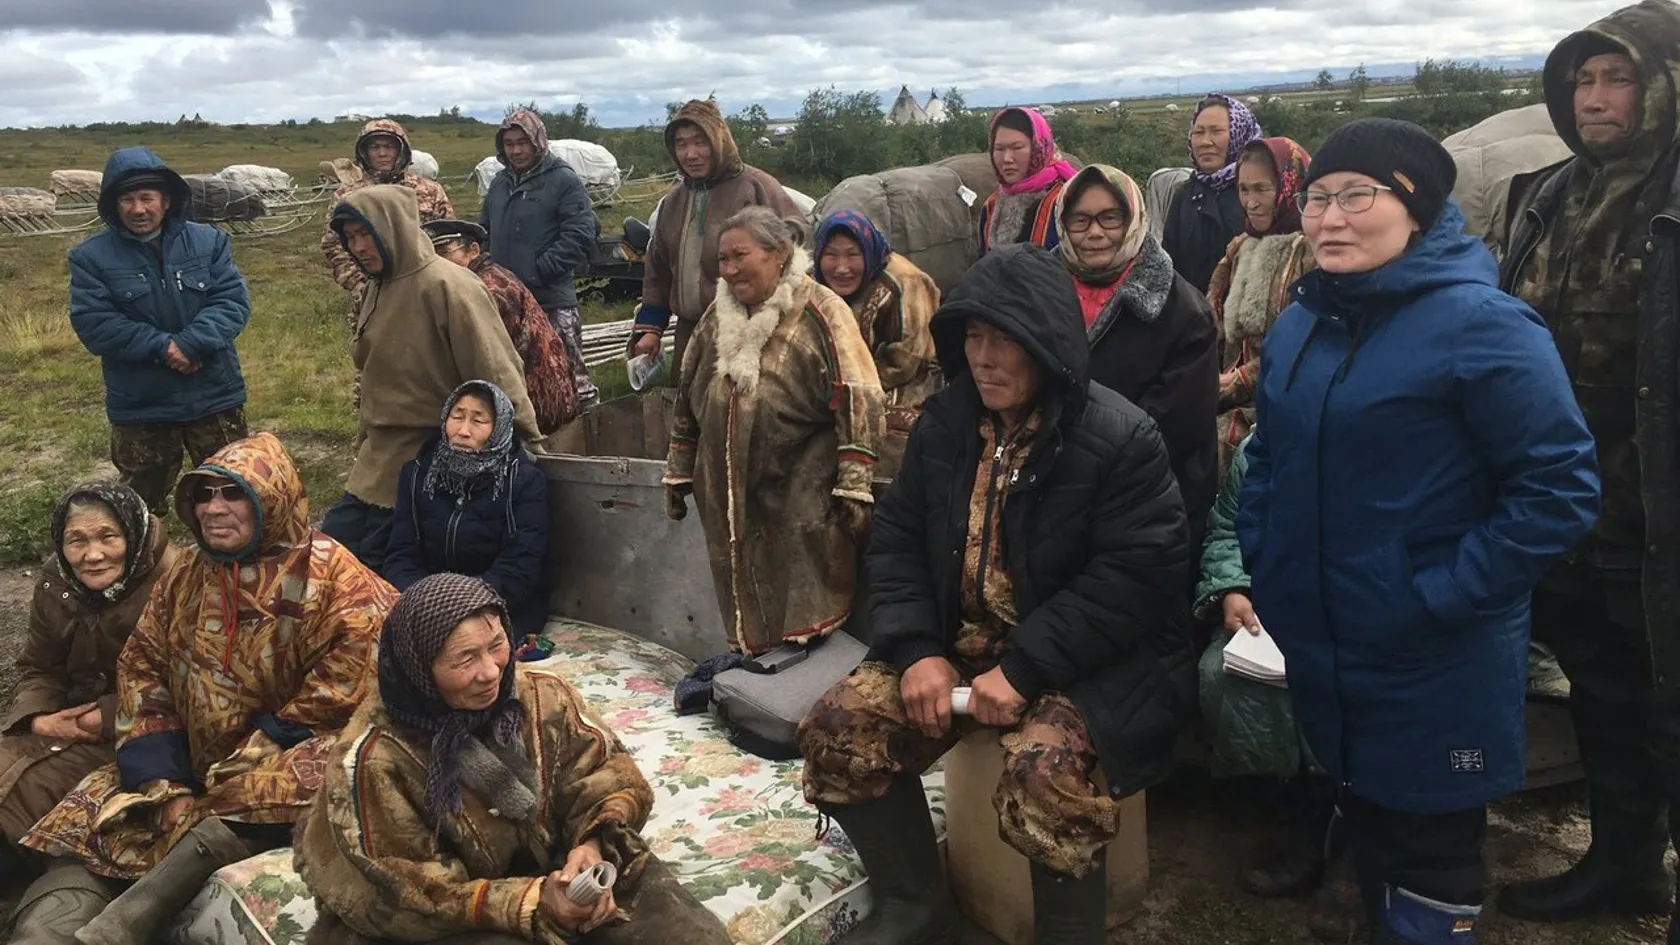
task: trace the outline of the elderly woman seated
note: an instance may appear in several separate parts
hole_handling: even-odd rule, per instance
[[[277,438],[266,433],[228,445],[179,482],[175,509],[198,541],[159,580],[117,666],[116,762],[94,771],[24,836],[23,846],[76,864],[50,872],[24,895],[28,902],[16,924],[13,942],[66,943],[71,934],[84,945],[147,942],[160,923],[183,907],[216,869],[264,850],[287,846],[293,822],[312,799],[334,736],[369,692],[378,629],[396,596],[394,590],[340,545],[310,527],[303,481]]]
[[[426,577],[403,593],[386,624],[379,648],[378,695],[357,711],[328,770],[322,796],[299,829],[296,861],[322,911],[311,942],[442,941],[480,945],[563,942],[728,945],[730,938],[719,920],[682,889],[638,834],[654,801],[650,787],[623,746],[562,677],[514,661],[505,630],[506,608],[492,587],[480,579],[446,573]]]
[[[1189,557],[1185,515],[1162,439],[1143,410],[1088,379],[1089,349],[1072,283],[1053,254],[1019,245],[984,256],[935,316],[932,331],[949,387],[927,401],[900,473],[882,500],[868,553],[874,644],[870,660],[823,696],[801,724],[805,797],[842,825],[867,869],[877,911],[848,943],[954,943],[955,917],[919,776],[964,735],[981,727],[997,730],[1006,754],[995,800],[1003,839],[1030,860],[1038,945],[1100,945],[1105,939],[1105,846],[1119,833],[1119,801],[1167,775],[1177,728],[1195,700],[1183,596]],[[952,690],[971,686],[970,718],[953,718]]]
[[[941,296],[936,282],[902,254],[894,252],[888,240],[866,216],[854,210],[842,210],[827,216],[815,233],[816,264],[813,274],[818,282],[830,288],[850,305],[873,359],[885,394],[886,433],[881,447],[880,475],[890,479],[900,465],[908,435],[926,397],[943,386],[928,328]]]
[[[818,639],[845,624],[855,592],[857,546],[873,508],[872,476],[883,425],[883,397],[876,369],[855,318],[842,299],[812,279],[800,225],[753,206],[728,219],[719,237],[719,292],[685,349],[667,466],[668,512],[676,520],[686,516],[686,496],[693,494],[703,525],[726,631],[735,649],[752,655],[783,644]]]
[[[443,407],[441,435],[403,467],[383,574],[398,590],[405,590],[427,575],[448,571],[482,577],[506,601],[515,641],[541,631],[548,609],[543,587],[548,535],[547,483],[514,433],[514,405],[500,388],[485,380],[472,380],[457,389]]]
[[[0,720],[0,873],[17,876],[13,844],[88,773],[115,760],[116,660],[135,626],[154,582],[174,558],[162,523],[148,513],[144,500],[133,489],[115,482],[96,482],[76,488],[61,500],[52,519],[53,553],[35,586],[27,639],[17,664],[22,676],[11,708]]]

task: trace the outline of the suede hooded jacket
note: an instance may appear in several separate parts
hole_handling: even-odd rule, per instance
[[[384,265],[373,277],[357,318],[353,358],[364,384],[360,410],[361,443],[345,489],[359,500],[380,508],[395,508],[400,470],[438,430],[437,410],[465,380],[484,379],[501,387],[515,405],[517,434],[529,442],[540,438],[518,355],[484,283],[469,270],[440,259],[421,228],[414,191],[400,185],[379,185],[352,193],[334,214],[334,228],[342,234],[345,222],[360,221],[375,237]]]
[[[803,216],[781,185],[768,173],[744,164],[727,123],[713,101],[694,100],[685,105],[664,129],[665,146],[675,162],[675,142],[678,129],[692,125],[705,134],[713,147],[713,173],[706,179],[682,179],[663,197],[649,246],[641,306],[636,323],[638,330],[664,332],[672,315],[690,321],[699,319],[712,303],[716,292],[718,243],[724,221],[748,206],[765,205],[784,218]]]
[[[518,276],[545,310],[577,308],[575,270],[586,262],[599,236],[599,226],[587,189],[575,171],[548,150],[548,135],[539,117],[527,110],[519,110],[504,123],[496,135],[497,157],[504,166],[492,181],[483,201],[482,222],[488,233],[492,258]],[[537,164],[526,172],[517,172],[508,164],[503,139],[507,132],[516,128],[526,133],[538,153]]]
[[[106,390],[106,411],[111,424],[183,423],[239,407],[246,402],[246,388],[234,342],[249,322],[251,311],[246,283],[233,261],[229,236],[219,229],[187,220],[190,198],[186,182],[145,147],[115,151],[106,164],[98,207],[106,227],[70,251],[70,324],[87,350],[100,358]],[[136,174],[159,175],[170,203],[160,235],[148,242],[131,234],[122,223],[117,205],[124,180]],[[173,342],[199,370],[185,375],[170,368],[164,354]]]
[[[875,654],[902,671],[924,657],[950,655],[961,623],[959,598],[973,487],[980,460],[980,424],[986,413],[964,355],[965,329],[971,317],[993,324],[1019,342],[1041,368],[1041,431],[1023,468],[1011,479],[1001,536],[1020,621],[1009,632],[1000,664],[1011,685],[1029,700],[1052,690],[1070,697],[1092,734],[1113,796],[1124,797],[1156,783],[1168,774],[1177,731],[1194,706],[1195,688],[1185,599],[1190,558],[1186,517],[1167,451],[1156,425],[1142,409],[1089,379],[1090,354],[1078,301],[1061,261],[1044,249],[1024,244],[996,249],[981,260],[945,302],[931,324],[940,364],[951,386],[927,399],[900,472],[878,505],[866,560]]]

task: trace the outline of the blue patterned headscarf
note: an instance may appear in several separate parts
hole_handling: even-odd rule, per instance
[[[847,234],[861,246],[866,270],[863,282],[867,285],[878,279],[884,271],[892,251],[889,241],[864,214],[854,210],[841,210],[828,215],[818,226],[815,237],[815,255],[818,262],[813,275],[818,282],[826,285],[821,269],[820,262],[823,252],[836,234]]]
[[[1237,162],[1243,150],[1250,144],[1264,137],[1264,132],[1257,118],[1247,106],[1228,95],[1214,93],[1206,96],[1196,107],[1193,123],[1207,107],[1218,105],[1227,108],[1229,115],[1229,141],[1225,165],[1216,171],[1209,173],[1196,168],[1193,142],[1190,146],[1191,165],[1194,177],[1217,190],[1222,190],[1234,184],[1237,174]]]

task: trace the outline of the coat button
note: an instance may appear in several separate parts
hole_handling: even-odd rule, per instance
[[[491,816],[496,817],[502,816],[499,809],[493,807],[489,808],[488,812]]]
[[[1640,387],[1637,392],[1638,398],[1642,400],[1649,400],[1651,396],[1651,389],[1648,387]]]
[[[1644,246],[1645,251],[1649,253],[1655,251],[1656,247],[1654,241],[1647,240]]]
[[[1659,546],[1656,544],[1650,544],[1647,549],[1647,554],[1656,555],[1659,553]]]

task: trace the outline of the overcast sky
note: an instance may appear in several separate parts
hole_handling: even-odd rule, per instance
[[[715,93],[726,113],[761,101],[776,115],[791,114],[806,91],[820,86],[893,92],[906,83],[925,101],[929,88],[959,87],[973,104],[1125,96],[1183,89],[1185,95],[1283,73],[1333,68],[1341,77],[1352,64],[1410,64],[1429,57],[1517,61],[1543,55],[1560,37],[1622,5],[1598,0],[933,0],[684,0],[0,0],[0,126],[78,124],[101,120],[172,120],[183,112],[226,123],[395,112],[427,115],[457,104],[469,113],[497,117],[514,100],[561,108],[582,99],[609,126],[663,119],[665,102]]]

